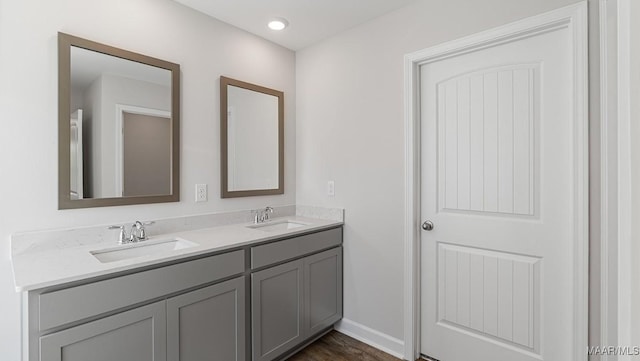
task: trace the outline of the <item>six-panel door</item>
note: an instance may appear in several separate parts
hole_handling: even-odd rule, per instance
[[[153,361],[166,361],[166,318],[165,301],[155,303],[141,307],[45,336],[40,338],[40,346],[41,350],[40,361]]]
[[[245,361],[245,292],[244,277],[239,277],[234,279],[168,299],[167,304],[167,352],[169,360],[182,361]]]

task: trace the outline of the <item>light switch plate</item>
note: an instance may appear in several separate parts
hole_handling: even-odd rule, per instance
[[[206,202],[208,198],[207,189],[207,184],[196,184],[195,199],[196,202]]]

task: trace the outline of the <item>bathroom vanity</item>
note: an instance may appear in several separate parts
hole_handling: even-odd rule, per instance
[[[17,289],[23,292],[23,361],[85,361],[89,360],[152,361],[243,360],[266,361],[283,359],[332,328],[342,316],[342,222],[320,221],[291,216],[294,220],[272,221],[264,225],[231,225],[170,235],[169,239],[187,241],[196,246],[139,257],[118,259],[95,257],[106,252],[122,251],[111,244],[98,253],[94,244],[59,250],[26,253],[13,257]],[[42,261],[29,273],[24,267],[39,257]],[[57,252],[57,264],[49,252]],[[291,224],[299,225],[289,230]]]
[[[250,361],[281,360],[330,329],[342,316],[342,217],[322,219],[301,217],[299,213],[319,211],[313,207],[285,206],[289,216],[264,222],[275,209],[268,207],[249,224],[245,213],[202,215],[160,221],[154,227],[160,235],[147,239],[143,221],[133,223],[137,233],[126,236],[125,225],[67,230],[71,233],[17,235],[12,238],[12,263],[16,290],[22,294],[23,342],[23,361]],[[62,33],[58,33],[58,97],[59,119],[58,206],[63,209],[172,202],[180,201],[180,64]],[[221,76],[221,198],[284,194],[284,113],[284,92]],[[81,131],[84,122],[105,125],[100,132]],[[206,184],[199,184],[197,194],[199,201],[207,201]],[[187,223],[202,226],[184,228]]]

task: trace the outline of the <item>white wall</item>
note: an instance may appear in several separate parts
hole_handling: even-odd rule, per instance
[[[403,56],[407,53],[576,2],[572,0],[486,0],[482,1],[454,0],[440,1],[420,0],[408,6],[352,29],[297,53],[297,138],[297,203],[346,208],[344,268],[344,317],[398,340],[403,338],[403,164],[404,160],[403,109]],[[327,180],[335,180],[335,198],[326,197]]]
[[[14,292],[11,272],[9,238],[13,232],[123,222],[138,219],[149,220],[167,217],[290,204],[295,203],[295,53],[205,16],[169,0],[117,0],[109,1],[87,0],[0,0],[0,107],[3,121],[0,136],[0,162],[2,174],[0,181],[0,307],[3,311],[0,324],[0,360],[18,361],[20,356],[20,296]],[[180,64],[182,72],[181,165],[181,203],[57,211],[57,34],[58,30],[64,32]],[[285,91],[286,153],[285,194],[280,196],[223,200],[219,198],[219,75],[226,76]],[[209,202],[195,204],[194,199],[194,183],[209,183]]]

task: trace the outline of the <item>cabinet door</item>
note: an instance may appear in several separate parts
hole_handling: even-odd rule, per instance
[[[172,298],[167,300],[167,352],[169,360],[176,361],[245,361],[245,288],[244,277],[240,277]]]
[[[55,333],[41,337],[40,341],[41,355],[39,361],[166,361],[166,317],[165,302],[161,301],[153,304],[141,307]],[[88,300],[78,300],[78,302],[85,302]]]
[[[303,260],[297,260],[257,272],[252,275],[252,307],[252,347],[253,361],[270,361],[295,346],[303,340],[303,312],[302,308],[303,290]]]
[[[342,318],[342,246],[311,256],[304,258],[304,309],[305,337],[311,336],[332,325]]]

